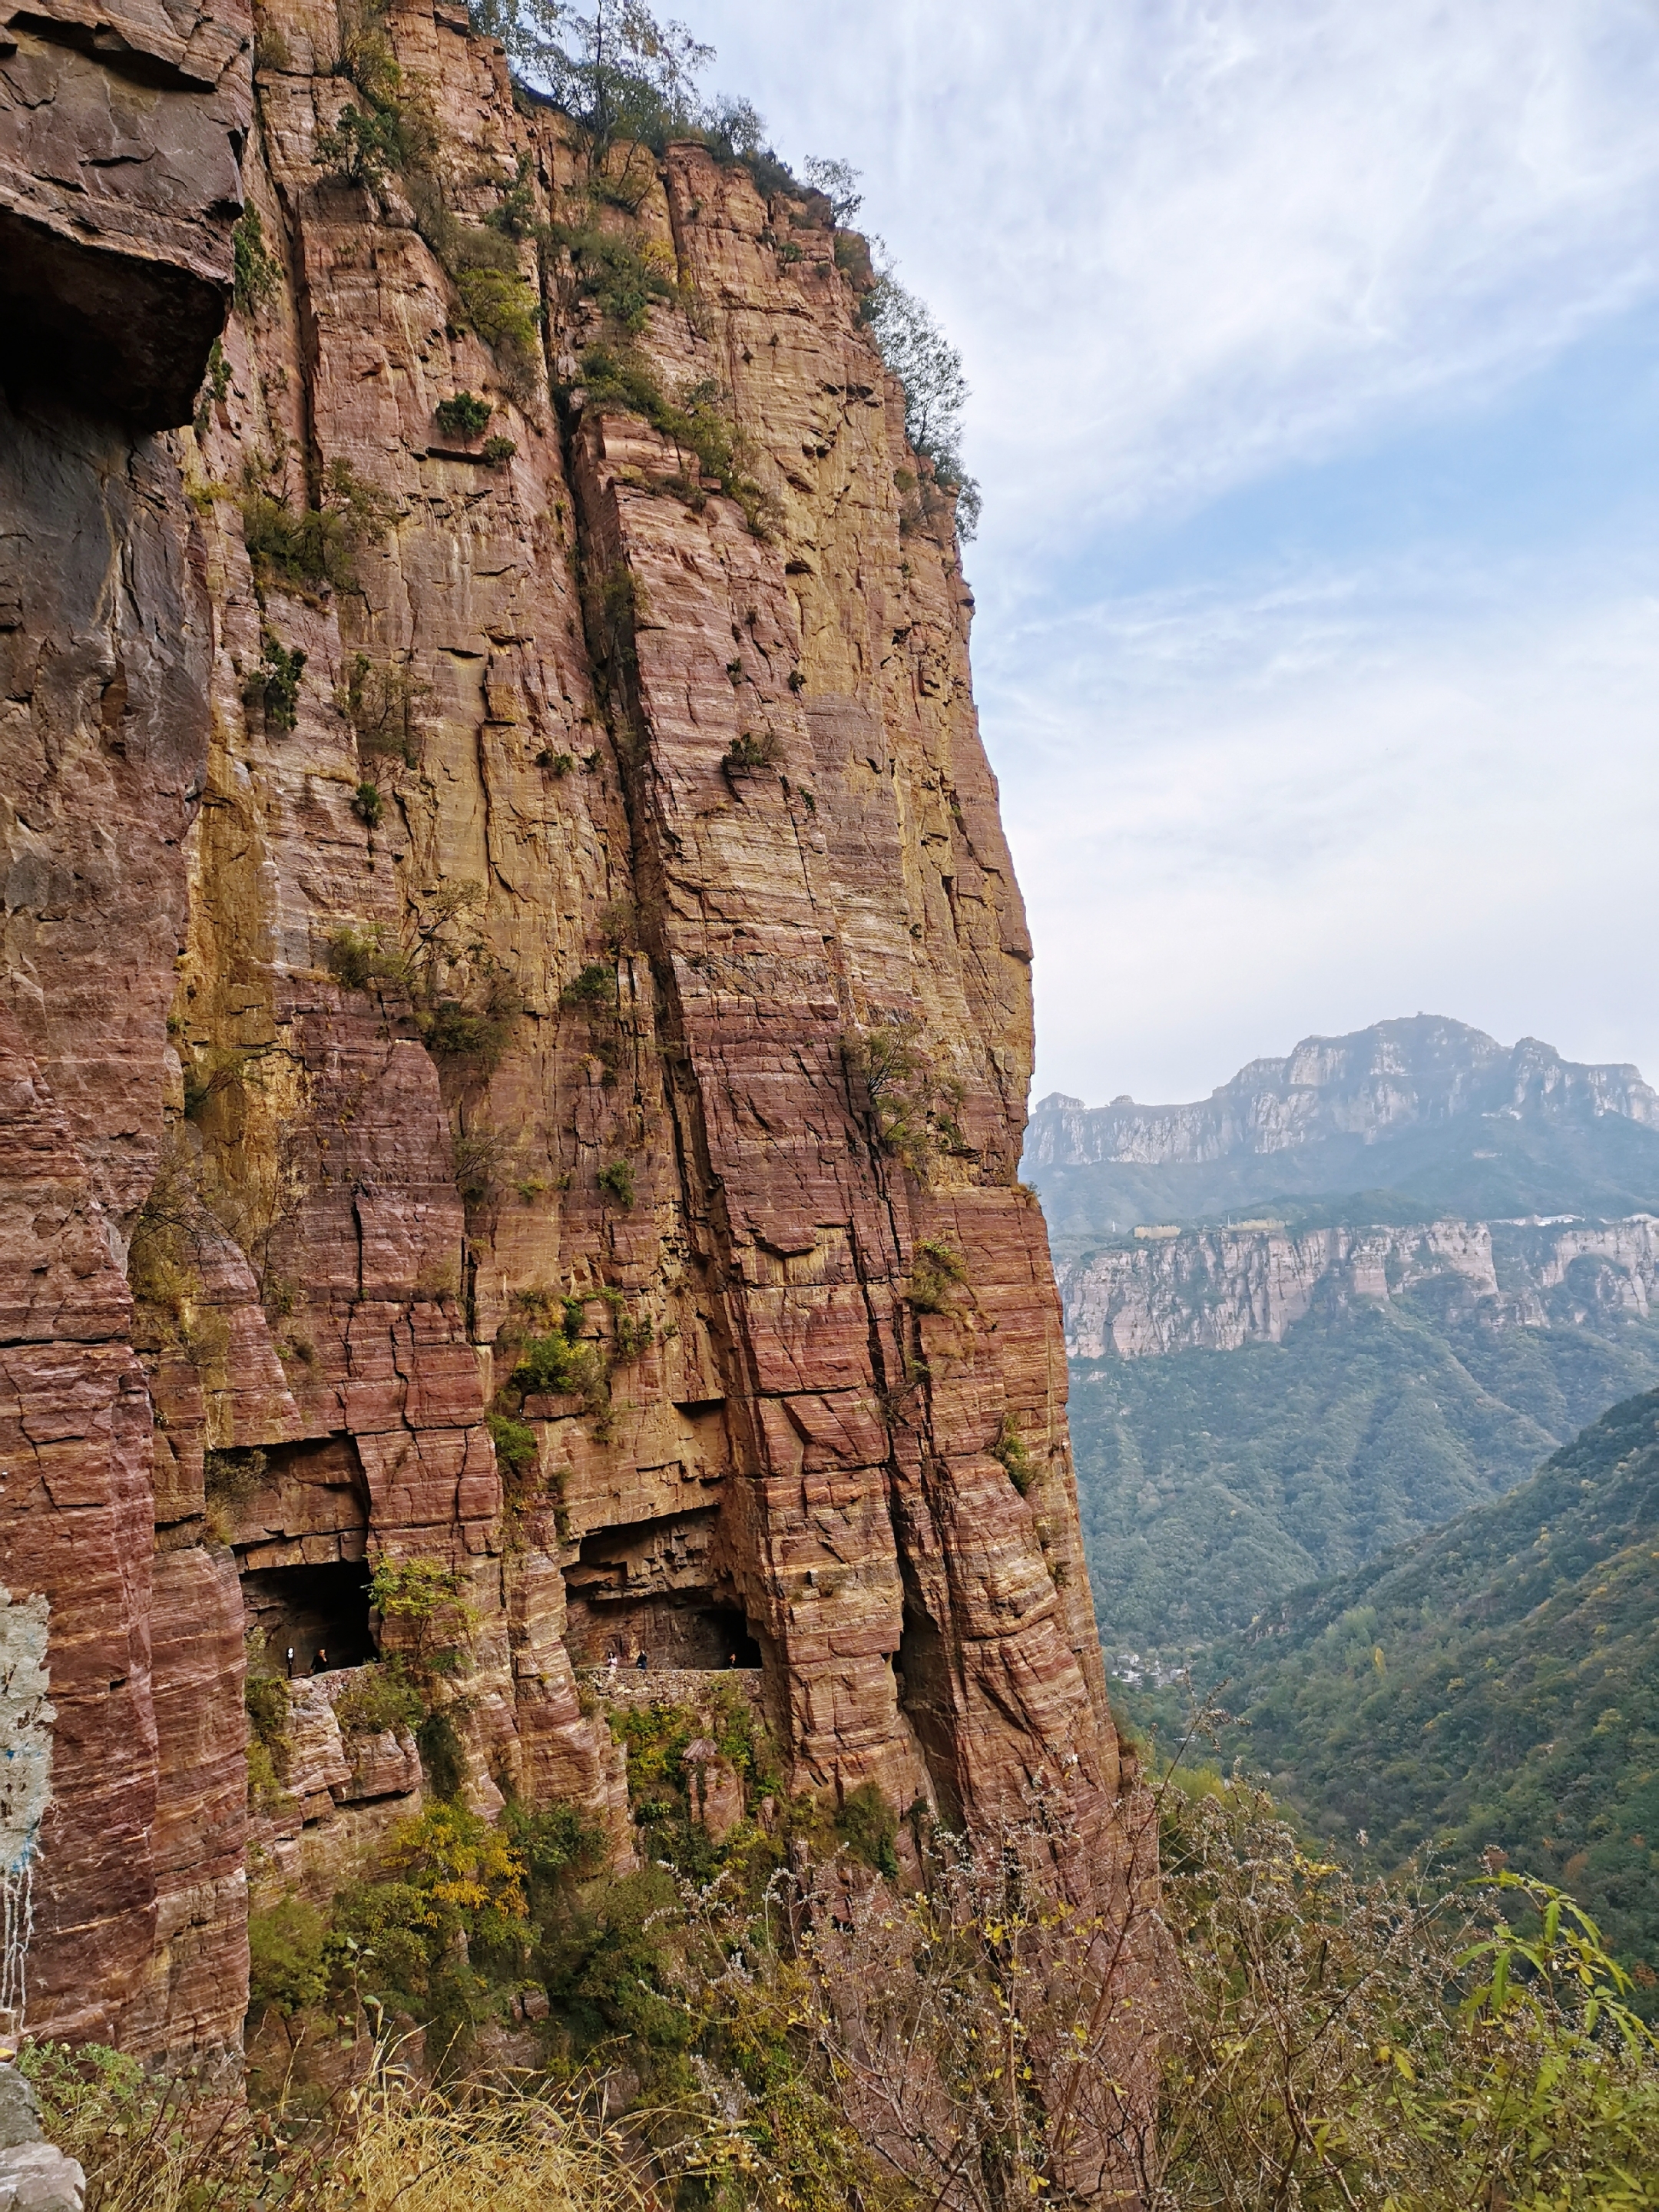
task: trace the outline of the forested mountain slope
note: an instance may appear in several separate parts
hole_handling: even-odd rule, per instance
[[[1266,1334],[1230,1350],[1199,1346],[1158,1355],[1073,1358],[1073,1431],[1095,1601],[1109,1648],[1182,1650],[1237,1628],[1300,1584],[1350,1569],[1506,1491],[1613,1401],[1659,1382],[1659,1321],[1649,1308],[1642,1270],[1605,1257],[1582,1261],[1521,1320],[1522,1292],[1491,1288],[1455,1264],[1470,1251],[1447,1251],[1448,1238],[1406,1282],[1357,1284],[1352,1266],[1334,1265],[1318,1285],[1308,1311],[1275,1341]],[[1070,1343],[1076,1346],[1081,1294],[1061,1270]],[[1204,1313],[1202,1291],[1187,1296],[1187,1317]]]
[[[1045,1100],[1030,1123],[1024,1172],[1038,1184],[1053,1221],[1074,1387],[1073,1425],[1094,1596],[1109,1650],[1165,1660],[1237,1629],[1301,1583],[1348,1571],[1506,1491],[1613,1401],[1659,1383],[1659,1101],[1633,1066],[1577,1065],[1534,1039],[1508,1048],[1466,1024],[1422,1016],[1335,1038],[1308,1038],[1282,1060],[1255,1060],[1204,1102],[1171,1108]]]
[[[1196,1686],[1218,1694],[1237,1722],[1224,1733],[1224,1748],[1273,1776],[1274,1790],[1319,1828],[1391,1866],[1427,1844],[1470,1869],[1494,1846],[1514,1865],[1565,1885],[1602,1921],[1618,1952],[1649,1978],[1659,1963],[1659,1389],[1615,1405],[1517,1490],[1354,1573],[1297,1595],[1270,1621],[1208,1653],[1200,1663]]]

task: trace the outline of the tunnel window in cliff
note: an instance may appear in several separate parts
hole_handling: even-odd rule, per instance
[[[754,1668],[762,1665],[761,1650],[739,1607],[704,1602],[685,1594],[673,1596],[574,1601],[569,1607],[568,1632],[573,1657],[577,1664],[602,1665],[614,1656],[622,1664],[635,1664],[642,1652],[649,1667],[708,1671],[735,1667]]]
[[[369,1570],[365,1563],[337,1562],[266,1568],[242,1574],[241,1583],[247,1627],[263,1638],[263,1650],[274,1667],[286,1668],[288,1650],[295,1652],[290,1671],[296,1676],[363,1664],[377,1656],[369,1621]]]
[[[708,1514],[691,1514],[592,1532],[581,1540],[580,1561],[567,1570],[568,1643],[577,1664],[636,1663],[642,1653],[648,1667],[708,1670],[761,1666],[762,1653],[729,1580],[711,1571],[708,1556],[714,1517]]]

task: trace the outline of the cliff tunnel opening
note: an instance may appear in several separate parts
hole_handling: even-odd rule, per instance
[[[579,1560],[566,1569],[568,1645],[577,1665],[636,1664],[642,1653],[648,1667],[707,1671],[762,1666],[762,1651],[730,1577],[716,1565],[713,1555],[716,1516],[713,1509],[702,1509],[591,1531],[581,1539]]]
[[[905,1575],[906,1585],[900,1646],[893,1662],[899,1705],[913,1731],[934,1788],[941,1816],[952,1828],[963,1826],[963,1801],[952,1718],[955,1706],[950,1655],[943,1635]]]
[[[241,1583],[247,1629],[263,1638],[264,1656],[276,1668],[296,1676],[364,1664],[377,1656],[369,1622],[369,1567],[361,1561],[258,1569],[242,1575]]]
[[[678,1593],[636,1598],[573,1598],[568,1610],[568,1642],[576,1665],[605,1665],[614,1656],[622,1665],[636,1664],[642,1652],[649,1667],[709,1671],[736,1668],[758,1668],[763,1654],[740,1607],[711,1601],[705,1594]]]

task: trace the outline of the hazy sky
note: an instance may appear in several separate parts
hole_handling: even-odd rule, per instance
[[[863,216],[962,347],[973,386],[966,453],[986,495],[982,533],[970,550],[977,696],[1037,942],[1038,1091],[1200,1097],[1249,1058],[1391,1015],[1428,1010],[1659,1073],[1654,938],[1659,878],[1659,0],[681,0],[674,9],[720,51],[711,83],[754,100],[785,158],[840,154],[864,171]]]

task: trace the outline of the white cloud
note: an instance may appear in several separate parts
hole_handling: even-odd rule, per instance
[[[707,0],[696,24],[721,48],[720,79],[757,100],[784,154],[842,153],[866,171],[867,220],[963,349],[974,388],[967,456],[985,486],[985,534],[973,551],[979,694],[1038,942],[1039,1082],[1090,1095],[1197,1096],[1254,1055],[1419,1006],[1659,1072],[1650,965],[1659,621],[1641,592],[1654,564],[1638,543],[1552,544],[1548,458],[1517,444],[1509,463],[1540,487],[1525,520],[1538,543],[1509,546],[1513,515],[1473,479],[1455,545],[1366,543],[1365,497],[1300,555],[1236,543],[1241,520],[1212,514],[1219,495],[1282,477],[1279,514],[1295,514],[1296,471],[1379,452],[1397,459],[1405,513],[1437,464],[1413,426],[1497,421],[1506,394],[1659,293],[1659,12],[1646,0],[1139,0],[1022,8],[982,0]],[[1194,563],[1185,588],[1151,593],[1114,580],[1170,567],[1170,525]]]
[[[801,0],[786,11],[746,0],[712,0],[696,16],[721,50],[720,78],[753,91],[785,152],[844,150],[866,171],[866,215],[965,348],[975,390],[970,456],[988,490],[988,551],[1037,538],[1073,539],[1096,519],[1202,495],[1399,409],[1515,374],[1652,283],[1659,189],[1659,38],[1646,0],[1396,0],[1386,9],[1331,0],[1160,0],[1030,9],[944,0]]]
[[[1081,617],[1050,633],[1046,653],[1012,640],[989,700],[994,714],[1042,731],[1003,786],[1006,813],[1038,945],[1040,1088],[1157,1097],[1202,1095],[1245,1060],[1313,1030],[1331,1033],[1422,1009],[1472,1020],[1504,1038],[1541,1033],[1576,1056],[1659,1060],[1659,1023],[1647,988],[1659,797],[1652,770],[1659,684],[1659,601],[1631,598],[1561,611],[1534,597],[1430,637],[1394,629],[1389,580],[1368,576],[1244,603],[1161,599]],[[1018,669],[1060,652],[1076,707],[1019,696]],[[1472,595],[1447,579],[1450,596],[1468,613]]]

